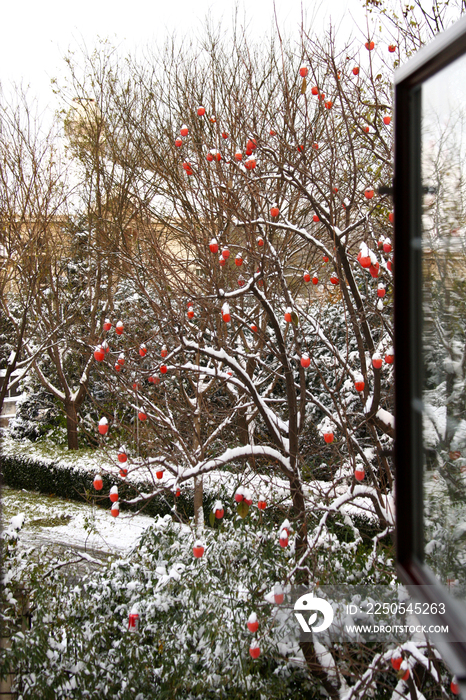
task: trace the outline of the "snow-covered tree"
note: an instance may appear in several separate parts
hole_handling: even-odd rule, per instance
[[[303,46],[302,55],[285,57],[280,65],[274,52],[262,59],[250,59],[245,47],[239,47],[231,62],[215,42],[215,49],[180,73],[178,64],[163,63],[164,85],[151,83],[149,75],[140,76],[135,86],[139,99],[130,98],[133,111],[127,111],[128,135],[141,151],[141,178],[157,173],[158,189],[145,230],[138,230],[138,250],[119,255],[138,288],[152,307],[153,332],[159,343],[168,347],[168,372],[199,384],[200,373],[203,386],[219,381],[229,395],[229,424],[242,415],[244,430],[238,432],[245,457],[265,455],[270,448],[287,478],[299,480],[299,441],[311,409],[319,411],[320,421],[331,423],[354,459],[358,456],[372,472],[363,448],[365,438],[378,449],[377,466],[387,487],[392,482],[380,442],[393,434],[389,393],[376,353],[386,357],[385,374],[392,364],[390,312],[391,256],[389,203],[375,194],[376,185],[390,178],[390,138],[388,89],[382,78],[373,76],[370,50],[357,76],[352,69],[362,61],[332,54],[332,47]],[[179,458],[193,469],[205,469],[201,451],[188,456],[179,445]],[[322,309],[328,306],[338,310],[339,323],[328,324]],[[268,447],[254,441],[254,430],[267,434]],[[325,388],[325,400],[312,384],[316,374]],[[361,373],[365,386],[358,392],[353,383]],[[148,109],[155,94],[159,102],[157,111]],[[171,467],[178,479],[186,479],[179,467]],[[164,424],[156,412],[158,427]]]
[[[6,334],[6,341],[2,349],[9,348],[8,354],[1,360],[7,372],[0,388],[0,411],[12,383],[20,380],[13,374],[17,368],[23,375],[27,370],[29,363],[22,353],[24,341],[34,322],[34,312],[32,307],[35,296],[44,285],[44,273],[49,253],[50,227],[63,203],[62,167],[55,148],[56,124],[45,131],[34,107],[27,95],[18,91],[16,103],[6,94],[0,93],[0,304],[3,328]],[[43,346],[47,339],[43,336],[38,346]]]
[[[282,46],[259,52],[238,39],[233,52],[212,35],[199,53],[180,65],[170,50],[145,65],[133,64],[124,89],[113,89],[112,114],[119,114],[119,166],[125,169],[125,151],[147,192],[155,182],[153,197],[143,203],[146,215],[138,227],[137,245],[114,256],[134,289],[130,323],[125,323],[126,350],[123,370],[115,366],[113,344],[104,371],[119,398],[125,393],[136,414],[138,459],[129,467],[148,470],[156,492],[167,488],[175,493],[185,483],[195,483],[198,495],[207,476],[233,473],[236,485],[251,481],[254,498],[278,505],[283,497],[295,562],[283,570],[282,583],[366,579],[381,580],[388,574],[382,541],[393,532],[392,470],[388,458],[394,428],[392,415],[391,236],[392,220],[389,201],[377,194],[377,187],[391,179],[390,78],[377,72],[370,36],[366,47],[338,52],[330,39],[320,45],[304,38],[298,51]],[[325,557],[337,522],[350,525],[355,549],[364,541],[364,516],[373,522],[372,545],[361,570],[350,573],[349,558],[341,569],[328,572]],[[311,644],[305,654],[311,668],[317,659]],[[119,431],[125,421],[116,414],[109,417]],[[336,692],[324,672],[323,683],[328,692]],[[238,512],[245,517],[249,508],[241,501]],[[346,545],[336,545],[344,560]],[[278,548],[283,527],[275,533]],[[154,476],[165,469],[163,480]]]
[[[39,252],[30,258],[40,265],[41,287],[36,289],[29,281],[28,270],[23,270],[22,286],[28,295],[28,307],[34,319],[23,338],[22,345],[25,363],[33,368],[43,386],[62,406],[66,415],[68,448],[77,450],[79,413],[88,393],[91,373],[96,362],[107,348],[103,326],[105,317],[113,311],[113,297],[118,281],[115,272],[115,258],[119,250],[131,248],[135,231],[135,222],[140,214],[139,200],[144,201],[145,195],[139,191],[137,200],[129,184],[135,180],[126,158],[126,168],[121,168],[112,150],[118,142],[117,130],[108,115],[109,111],[102,99],[112,92],[101,92],[99,105],[84,96],[87,88],[72,77],[70,88],[77,97],[65,96],[69,103],[65,121],[65,137],[56,134],[53,154],[66,168],[66,175],[60,183],[61,203],[46,220],[34,218],[33,212],[27,210],[27,228],[40,226],[40,242],[29,232],[28,245]],[[108,75],[106,62],[96,66],[99,81],[111,86],[112,78]],[[57,185],[50,183],[50,196],[56,193]]]

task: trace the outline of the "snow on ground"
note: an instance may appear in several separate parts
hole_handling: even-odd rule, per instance
[[[10,518],[24,511],[27,516],[21,540],[31,546],[51,542],[61,546],[71,546],[109,553],[126,553],[136,544],[139,537],[154,521],[152,517],[121,512],[117,519],[110,515],[110,502],[107,509],[94,508],[90,505],[53,498],[36,493],[4,489],[4,526],[8,526],[7,511]],[[52,444],[32,443],[27,440],[16,441],[2,431],[2,454],[24,455],[69,470],[83,470],[93,475],[99,471],[112,473],[118,469],[115,454],[101,450],[81,450],[76,453],[68,453]],[[283,509],[290,505],[289,482],[276,474],[257,474],[242,464],[242,472],[236,473],[225,470],[216,470],[204,475],[204,490],[206,494],[233,499],[233,495],[240,484],[250,489],[255,507],[261,493],[269,505],[280,504]],[[336,482],[315,480],[303,486],[310,507],[343,499],[342,511],[351,516],[362,514],[369,518],[376,518],[372,500],[361,492],[346,502],[345,496],[350,490],[352,471],[348,468],[342,471]],[[151,480],[149,467],[144,465],[132,470],[129,462],[128,481],[147,487]],[[166,476],[160,487],[165,488],[175,478]],[[44,519],[48,522],[55,518],[53,525],[37,522]],[[158,479],[153,479],[155,489],[159,486]],[[187,487],[192,486],[192,479],[186,482]],[[16,510],[12,511],[12,503],[16,503]],[[111,464],[114,456],[116,464]]]
[[[110,507],[106,509],[31,492],[2,487],[2,525],[5,529],[23,513],[25,517],[19,542],[27,546],[40,546],[44,544],[57,545],[64,547],[72,547],[105,553],[126,554],[133,548],[145,530],[155,522],[152,517],[122,512],[116,519],[110,515]]]

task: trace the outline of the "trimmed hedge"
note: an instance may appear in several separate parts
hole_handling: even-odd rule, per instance
[[[103,489],[97,493],[93,486],[93,473],[88,470],[81,469],[74,464],[59,463],[42,460],[36,456],[16,454],[18,455],[1,455],[0,460],[1,476],[4,484],[13,488],[39,492],[81,502],[90,502],[94,496],[97,506],[100,501],[107,507],[109,490],[116,482],[115,476],[102,473]],[[171,492],[161,493],[151,497],[143,506],[143,513],[153,517],[171,514],[176,499],[177,511],[182,518],[189,518],[194,516],[194,504],[193,491],[184,487],[181,496],[175,499]],[[119,479],[118,486],[121,510],[140,511],[142,503],[128,504],[123,501],[133,499],[136,494],[134,486],[129,482]],[[203,505],[205,517],[208,518],[216,498],[210,494],[204,494]],[[138,483],[138,489],[142,492],[150,492],[152,488],[150,484]]]

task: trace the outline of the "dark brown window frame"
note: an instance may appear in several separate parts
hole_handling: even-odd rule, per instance
[[[462,692],[466,694],[466,642],[461,640],[466,638],[466,606],[453,599],[424,562],[423,521],[423,462],[422,417],[419,404],[422,393],[422,293],[421,208],[422,187],[421,176],[421,86],[428,79],[466,53],[466,18],[464,18],[421,50],[395,73],[395,177],[394,181],[395,235],[394,282],[395,294],[395,404],[396,426],[395,453],[396,475],[396,523],[397,569],[401,582],[414,586],[422,602],[448,603],[448,614],[432,620],[433,624],[447,624],[455,642],[444,642],[440,636],[433,639],[443,657],[458,678]]]

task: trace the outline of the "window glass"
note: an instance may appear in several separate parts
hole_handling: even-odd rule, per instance
[[[466,80],[466,57],[462,57],[423,84],[422,90],[421,145],[422,196],[423,344],[423,391],[422,395],[424,463],[424,545],[425,561],[456,596],[466,597]]]

